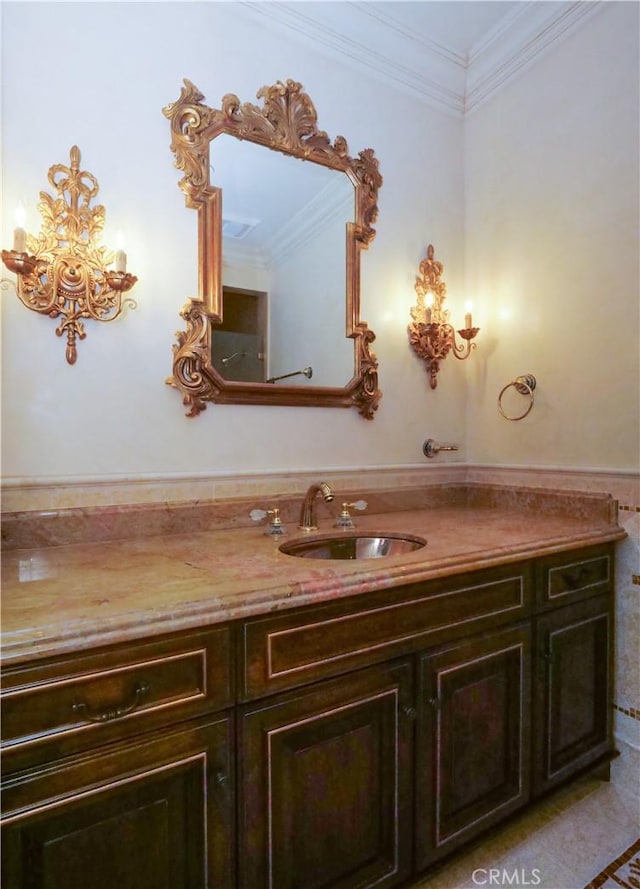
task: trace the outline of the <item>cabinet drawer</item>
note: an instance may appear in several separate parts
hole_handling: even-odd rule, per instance
[[[131,734],[228,706],[232,702],[230,630],[226,627],[203,632],[166,637],[146,643],[119,646],[69,658],[45,661],[6,671],[3,676],[3,687],[0,699],[2,720],[2,745],[5,770],[38,761],[43,757],[59,756]]]
[[[608,591],[613,586],[613,552],[608,548],[599,547],[564,553],[546,558],[540,564],[538,569],[541,573],[538,585],[539,605],[564,605],[591,595]]]
[[[470,574],[409,585],[296,613],[247,621],[243,626],[241,659],[242,681],[241,695],[247,700],[264,693],[287,688],[434,645],[522,618],[529,613],[531,600],[531,580],[528,566],[520,564]]]

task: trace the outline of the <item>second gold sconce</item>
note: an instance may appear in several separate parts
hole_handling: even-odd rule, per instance
[[[477,345],[472,342],[480,328],[473,327],[470,306],[465,313],[465,327],[456,331],[465,343],[457,344],[455,331],[449,320],[449,311],[443,307],[446,296],[446,284],[442,281],[443,265],[434,259],[434,248],[429,244],[426,258],[421,262],[419,268],[420,276],[416,277],[415,289],[417,294],[417,303],[410,311],[412,322],[408,329],[410,344],[418,355],[425,360],[431,389],[436,389],[440,361],[445,359],[451,351],[457,359],[464,360]]]
[[[103,205],[88,206],[99,190],[97,179],[90,173],[79,169],[80,151],[76,145],[70,150],[70,167],[58,163],[49,169],[48,180],[58,193],[57,198],[41,191],[38,208],[43,220],[41,231],[37,238],[28,235],[20,222],[14,232],[13,250],[2,250],[2,259],[6,267],[17,275],[16,294],[27,308],[52,317],[63,315],[55,334],[67,337],[66,361],[73,365],[77,358],[76,338],[85,339],[83,318],[109,322],[118,317],[126,304],[135,309],[135,301],[122,295],[138,281],[135,276],[126,272],[126,255],[122,249],[115,252],[115,269],[106,268],[114,259],[114,255],[98,243],[106,218]]]

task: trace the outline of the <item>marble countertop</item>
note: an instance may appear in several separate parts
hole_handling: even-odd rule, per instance
[[[279,552],[283,539],[266,536],[262,527],[207,530],[117,541],[19,549],[2,553],[2,661],[5,665],[179,630],[203,626],[415,582],[626,537],[624,532],[610,517],[579,513],[560,514],[528,509],[525,505],[446,506],[355,516],[357,532],[403,532],[427,538],[426,547],[407,554],[377,559],[352,561],[301,559]],[[284,540],[309,539],[292,523]],[[322,517],[318,534],[337,533],[328,518]]]

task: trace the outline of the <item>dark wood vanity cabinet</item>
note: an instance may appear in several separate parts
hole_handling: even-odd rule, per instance
[[[403,885],[406,879],[406,854],[411,856],[411,874],[416,876],[528,803],[531,798],[612,753],[610,694],[611,623],[602,616],[612,609],[612,547],[600,546],[403,587],[367,596],[248,620],[241,626],[239,692],[245,702],[239,724],[240,878],[241,889],[340,889]],[[385,759],[388,779],[395,773],[399,795],[395,818],[398,868],[394,868],[382,768]],[[387,670],[405,671],[412,664],[416,679],[398,688],[392,713]],[[387,731],[388,742],[373,743],[384,722],[383,712],[397,727]],[[540,769],[549,749],[554,773],[543,780]],[[375,814],[378,834],[368,835],[371,824],[364,812]],[[362,699],[357,682],[370,689]],[[412,750],[409,762],[398,752]]]
[[[421,657],[419,673],[419,717],[417,725],[415,789],[416,801],[416,868],[420,871],[525,804],[529,796],[530,689],[531,633],[529,626],[521,624],[512,629],[494,633]]]
[[[537,671],[535,679],[533,716],[535,725],[533,771],[533,792],[537,795],[564,781],[573,774],[610,753],[612,725],[611,692],[613,669],[612,601],[610,596],[599,596],[546,614],[536,620],[537,650]]]
[[[4,671],[2,693],[2,889],[184,889],[231,889],[235,884],[235,753],[230,628],[222,626],[195,633],[179,633],[145,642],[118,645],[100,650],[26,664]]]
[[[606,544],[258,616],[226,625],[6,668],[2,691],[3,772],[2,885],[8,889],[57,889],[79,886],[104,889],[361,889],[400,886],[528,802],[583,769],[605,762],[612,753],[611,721],[613,546]]]
[[[243,708],[238,724],[240,753],[239,884],[242,889],[273,887],[280,889],[347,889],[366,886],[391,887],[411,875],[411,836],[407,828],[411,821],[413,725],[413,664],[407,660],[389,665],[376,666]]]
[[[233,814],[234,810],[232,721],[226,716],[216,721],[200,723],[68,760],[7,780],[3,803],[2,886],[6,889],[71,889],[77,887],[104,889],[197,889],[234,886]]]
[[[536,617],[534,621],[535,647],[533,698],[533,727],[532,794],[537,797],[587,767],[610,756],[612,752],[612,696],[614,641],[613,626],[614,546],[600,546],[560,553],[540,560],[536,563]]]

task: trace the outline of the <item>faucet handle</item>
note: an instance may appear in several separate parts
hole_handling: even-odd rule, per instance
[[[249,516],[253,522],[258,522],[268,516],[272,517],[266,528],[265,535],[270,536],[283,536],[286,532],[285,527],[282,523],[280,516],[280,512],[279,508],[273,508],[268,510],[256,509],[251,510]]]
[[[355,526],[348,510],[352,508],[362,511],[368,506],[367,501],[359,500],[351,503],[343,502],[340,514],[334,525],[334,527],[345,529],[353,529]]]

